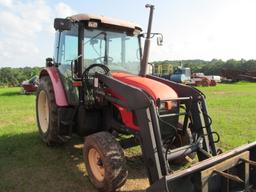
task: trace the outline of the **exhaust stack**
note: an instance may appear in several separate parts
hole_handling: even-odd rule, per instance
[[[146,8],[150,8],[150,12],[149,17],[147,33],[145,41],[143,55],[141,63],[140,76],[144,76],[143,77],[146,75],[148,66],[148,60],[150,48],[150,40],[152,24],[153,17],[154,5],[146,4],[145,6]]]

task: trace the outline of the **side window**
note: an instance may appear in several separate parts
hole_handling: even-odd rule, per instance
[[[129,51],[127,51],[125,51],[125,59],[126,67],[129,71],[130,72],[134,74],[138,74],[138,72],[140,69],[140,50],[138,46],[139,43],[137,38],[127,37],[126,36],[125,43],[125,49]],[[129,50],[134,50],[132,51]]]
[[[58,63],[60,63],[62,65],[70,65],[72,60],[74,60],[78,55],[78,46],[77,27],[73,27],[72,30],[69,31],[65,31],[61,33],[59,48]]]
[[[70,64],[72,60],[74,60],[78,55],[78,38],[77,36],[65,35],[61,37],[62,42],[61,43],[59,55],[60,63],[66,65],[66,64]]]
[[[122,41],[121,37],[116,37],[109,40],[109,55],[112,59],[113,64],[120,65],[125,61],[122,62],[121,60],[122,56]],[[124,57],[123,58],[124,60]]]
[[[58,48],[59,44],[58,46],[59,41],[59,37],[60,33],[59,31],[56,31],[55,35],[54,50],[54,58],[53,56],[54,63],[58,63],[59,62],[57,56],[58,58]]]
[[[105,45],[104,35],[99,35],[99,32],[95,30],[96,31],[87,31],[86,34],[84,41],[84,55],[85,61],[84,59],[85,68],[86,68],[92,64],[97,63],[103,63],[103,58],[105,54],[105,50],[106,44]]]

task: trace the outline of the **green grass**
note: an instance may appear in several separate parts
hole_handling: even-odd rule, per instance
[[[68,145],[61,148],[56,148],[50,149],[41,142],[37,132],[35,121],[35,114],[34,110],[35,100],[35,95],[20,95],[20,88],[6,88],[4,89],[0,89],[0,173],[1,177],[0,182],[0,191],[54,191],[82,191],[86,188],[90,191],[94,191],[93,187],[89,184],[88,178],[84,176],[84,168],[82,162],[81,151],[79,146],[75,148],[77,140],[76,139]]]
[[[234,84],[220,84],[215,87],[209,87],[199,88],[206,94],[207,100],[207,105],[208,111],[213,120],[213,128],[219,133],[221,137],[221,141],[219,144],[220,147],[226,149],[230,149],[243,144],[256,140],[256,83],[251,83],[242,82]]]
[[[39,138],[35,121],[35,95],[20,95],[20,88],[0,88],[0,191],[6,191],[23,192],[32,191],[81,192],[92,192],[96,191],[90,183],[87,176],[83,162],[82,153],[82,140],[76,137],[66,145],[62,147],[48,148]],[[213,128],[221,134],[221,140],[219,146],[225,149],[230,149],[245,143],[256,140],[256,84],[250,83],[238,83],[236,84],[222,84],[215,87],[210,87],[200,88],[207,96],[208,111],[213,120]],[[138,191],[146,188],[148,184],[143,166],[140,158],[130,157],[128,161],[129,177],[128,181],[121,191]],[[128,150],[128,156],[134,155],[132,150]],[[136,154],[137,148],[134,153]]]

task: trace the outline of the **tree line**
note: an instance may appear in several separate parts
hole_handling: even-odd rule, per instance
[[[0,68],[0,87],[7,86],[20,86],[23,81],[29,79],[35,75],[38,75],[41,69],[40,67],[35,67],[31,68],[31,67],[18,68],[4,67],[5,68]]]
[[[233,70],[246,71],[256,71],[256,60],[243,60],[245,59],[237,60],[232,59],[225,61],[223,61],[218,59],[214,59],[210,61],[198,60],[173,60],[157,61],[152,63],[156,65],[159,64],[167,64],[172,65],[174,69],[181,65],[182,63],[183,67],[187,67],[191,68],[191,72],[193,73],[197,73],[199,72],[203,73],[207,75],[221,75],[221,71],[225,69]]]
[[[207,75],[221,75],[221,71],[224,69],[236,70],[247,71],[256,71],[256,60],[243,60],[245,59],[237,60],[232,59],[225,61],[220,60],[216,59],[214,59],[210,61],[198,60],[172,60],[156,61],[152,63],[155,65],[159,64],[168,65],[172,65],[174,69],[182,64],[184,67],[188,67],[191,68],[191,72],[193,73],[200,72],[204,73]],[[17,68],[3,67],[5,68],[0,68],[0,86],[20,86],[21,82],[28,79],[35,75],[38,75],[41,69],[40,67],[36,67],[30,68],[32,67]]]

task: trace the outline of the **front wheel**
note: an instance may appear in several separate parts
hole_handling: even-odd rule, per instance
[[[125,183],[128,173],[125,167],[125,163],[126,163],[123,151],[120,145],[110,133],[106,132],[99,132],[86,137],[84,145],[84,156],[85,164],[88,174],[89,178],[92,183],[98,190],[106,192],[110,192],[114,191],[119,188]]]
[[[192,144],[193,140],[192,134],[190,128],[189,128],[183,133],[179,133],[177,137],[174,142],[173,147],[175,149],[183,146]],[[186,157],[187,156],[181,156],[177,158],[173,160],[172,159],[172,163],[178,165],[183,165],[189,162],[188,161]],[[194,160],[196,156],[196,152],[194,152],[187,155],[191,160]]]

